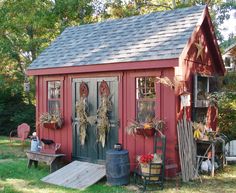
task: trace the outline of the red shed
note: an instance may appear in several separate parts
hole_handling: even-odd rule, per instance
[[[174,90],[164,86],[156,81],[156,77],[168,77],[171,81],[176,77],[181,80],[186,90],[192,93],[190,112],[193,112],[193,120],[197,114],[200,118],[205,116],[208,104],[203,94],[211,90],[209,86],[209,76],[224,75],[225,70],[207,6],[197,6],[187,8],[155,13],[116,20],[109,20],[104,22],[73,27],[69,27],[28,67],[28,75],[36,76],[36,104],[37,132],[41,138],[49,138],[61,144],[61,151],[66,154],[69,161],[73,159],[94,162],[104,161],[106,150],[112,148],[115,143],[119,142],[129,151],[131,166],[134,167],[136,155],[153,152],[153,138],[147,138],[138,135],[134,136],[128,135],[125,129],[130,119],[144,122],[154,117],[165,120],[167,127],[164,133],[167,137],[167,146],[166,159],[179,164],[176,124],[181,111],[180,98],[181,87]],[[110,102],[109,118],[110,130],[106,137],[104,148],[97,136],[97,127],[98,123],[88,124],[85,135],[81,132],[83,128],[79,125],[80,121],[78,114],[82,112],[92,119],[98,116],[105,95]],[[46,128],[39,124],[39,118],[42,113],[60,111],[64,121],[62,128],[58,129],[52,129]],[[83,100],[82,111],[78,110],[80,101]],[[87,136],[83,144],[83,135]]]

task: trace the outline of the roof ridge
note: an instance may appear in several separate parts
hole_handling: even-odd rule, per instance
[[[236,46],[236,42],[234,42],[234,43],[227,47],[224,52],[225,54],[227,52]]]
[[[178,58],[182,52],[188,40],[191,36],[201,17],[204,12],[205,6],[194,6],[192,7],[158,12],[118,19],[108,20],[102,22],[71,27],[66,28],[56,40],[38,56],[36,60],[34,60],[28,69],[52,68],[70,66],[78,66],[100,64],[108,64],[120,62],[145,61],[152,60],[161,60],[165,59]]]
[[[106,23],[122,21],[126,20],[130,20],[134,18],[140,18],[147,17],[151,15],[161,15],[159,16],[166,14],[170,12],[173,14],[175,12],[182,11],[180,12],[185,12],[186,10],[190,10],[194,9],[199,8],[199,10],[203,10],[208,5],[198,5],[194,6],[182,8],[179,8],[170,10],[158,11],[153,12],[139,15],[135,15],[128,17],[121,18],[117,18],[111,19],[112,18],[106,19],[102,21],[91,23],[84,24],[80,25],[70,26],[65,29],[70,28],[70,29],[75,28],[87,27],[95,25],[101,25]]]

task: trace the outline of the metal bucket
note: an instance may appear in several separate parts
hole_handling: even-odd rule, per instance
[[[32,140],[31,141],[31,151],[33,151],[37,152],[41,149],[39,149],[40,141],[35,139],[34,139]]]

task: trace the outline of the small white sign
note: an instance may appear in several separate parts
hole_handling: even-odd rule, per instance
[[[184,107],[190,106],[190,93],[188,94],[182,94],[181,97],[181,105]]]

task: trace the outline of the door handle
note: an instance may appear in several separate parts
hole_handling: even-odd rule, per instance
[[[120,120],[116,120],[118,121],[112,121],[110,124],[111,127],[120,127]]]

